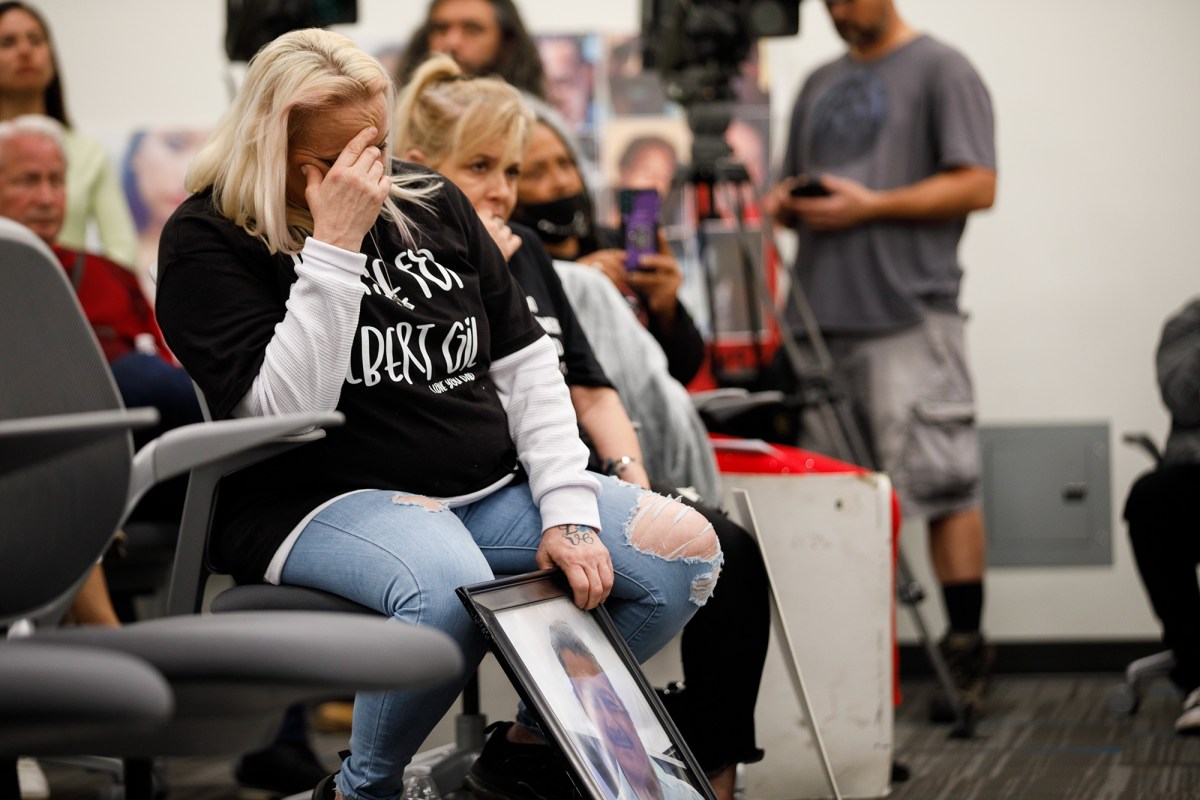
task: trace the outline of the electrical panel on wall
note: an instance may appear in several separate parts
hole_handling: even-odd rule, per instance
[[[1112,522],[1109,424],[1105,423],[980,426],[983,502],[987,531],[989,566],[1047,566],[1102,565],[1112,563]]]

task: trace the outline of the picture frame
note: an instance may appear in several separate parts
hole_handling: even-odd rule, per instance
[[[458,588],[458,596],[486,636],[491,649],[528,709],[540,720],[545,735],[557,749],[581,794],[593,800],[658,800],[716,800],[710,784],[603,606],[587,612],[575,606],[565,578],[559,570],[545,570]]]

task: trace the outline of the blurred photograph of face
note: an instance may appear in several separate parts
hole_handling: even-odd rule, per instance
[[[207,140],[207,132],[189,129],[156,129],[142,133],[129,157],[129,168],[133,177],[132,189],[136,194],[136,202],[143,211],[137,220],[139,231],[155,226],[160,228],[188,194],[184,186],[186,172],[192,158]]]
[[[619,226],[618,189],[654,189],[659,193],[661,202],[661,220],[664,227],[669,228],[681,224],[686,208],[688,193],[675,185],[677,173],[690,157],[693,138],[690,128],[684,118],[669,116],[628,116],[608,119],[602,129],[601,175],[610,190],[600,202],[598,217],[613,227]]]
[[[701,800],[703,794],[696,789],[704,775],[690,772],[680,752],[680,743],[672,737],[653,706],[649,687],[643,687],[633,673],[634,663],[615,650],[611,638],[616,632],[606,632],[598,619],[574,606],[569,596],[561,595],[544,602],[526,602],[527,596],[515,594],[500,601],[508,606],[496,610],[497,641],[508,641],[504,648],[525,688],[536,688],[538,712],[579,769],[582,780],[594,779],[592,790],[584,795],[610,800],[634,798],[641,800]],[[540,591],[531,593],[543,600]]]
[[[667,103],[660,79],[655,71],[644,67],[639,36],[606,39],[608,92],[613,111],[617,115],[658,115],[663,113]]]
[[[583,44],[577,37],[555,36],[540,38],[537,45],[544,71],[547,98],[568,124],[573,132],[578,132],[589,126],[594,84],[593,66],[583,56]]]
[[[733,119],[727,129],[725,135],[726,143],[731,147],[733,159],[745,167],[751,182],[761,190],[764,186],[767,168],[766,161],[766,144],[762,130],[743,120]]]
[[[579,700],[604,742],[605,748],[620,766],[627,780],[635,787],[657,788],[658,780],[634,722],[615,688],[596,662],[572,651],[560,653],[560,659]]]
[[[661,198],[666,198],[669,193],[678,163],[678,159],[673,146],[667,140],[645,137],[631,143],[620,160],[619,173],[620,186],[624,188],[657,190]]]

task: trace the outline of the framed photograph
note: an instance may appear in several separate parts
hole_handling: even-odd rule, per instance
[[[574,605],[565,578],[555,569],[458,588],[458,595],[486,635],[492,649],[525,704],[541,721],[544,733],[557,745],[582,795],[597,800],[715,800],[712,788],[603,607],[585,613]]]

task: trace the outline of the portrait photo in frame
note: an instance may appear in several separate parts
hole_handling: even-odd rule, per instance
[[[715,800],[711,786],[603,606],[585,612],[574,605],[564,576],[558,570],[547,570],[458,588],[459,597],[486,635],[490,647],[522,700],[543,726],[543,732],[560,751],[581,795],[597,800]]]

